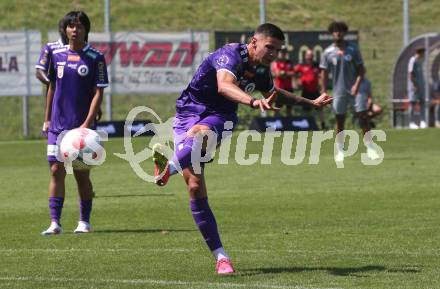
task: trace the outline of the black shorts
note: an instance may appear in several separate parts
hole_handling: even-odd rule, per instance
[[[302,97],[307,98],[305,99],[313,100],[317,99],[320,95],[319,91],[311,92],[310,92],[303,90],[302,93]],[[309,104],[305,103],[301,106],[303,106],[303,110],[304,110],[308,111],[313,109],[313,106]]]

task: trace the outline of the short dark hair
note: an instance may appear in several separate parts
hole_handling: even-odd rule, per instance
[[[66,29],[69,24],[74,23],[78,20],[82,25],[84,25],[86,31],[85,38],[86,43],[88,40],[88,34],[90,31],[91,24],[89,19],[85,12],[81,11],[71,11],[65,15],[62,21],[63,21],[63,29],[64,33],[66,33]]]
[[[282,41],[286,40],[285,39],[283,31],[277,26],[273,24],[269,23],[264,23],[257,27],[257,28],[254,34],[261,34],[267,37],[272,37]]]
[[[341,32],[346,33],[348,30],[349,29],[347,24],[344,22],[333,21],[333,22],[329,24],[328,29],[328,30],[330,33],[337,32]]]
[[[417,47],[416,48],[416,53],[420,54],[425,52],[426,48],[425,50],[425,47],[421,46]]]

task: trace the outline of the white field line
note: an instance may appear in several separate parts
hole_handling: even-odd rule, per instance
[[[249,284],[229,283],[199,282],[175,280],[144,279],[96,279],[74,278],[47,278],[41,277],[19,276],[12,277],[0,276],[0,281],[19,282],[71,282],[75,283],[82,282],[90,284],[93,283],[101,283],[124,284],[140,285],[144,284],[168,286],[201,286],[205,288],[213,287],[234,288],[245,288],[290,289],[342,289],[340,288],[328,288],[310,287],[264,284]]]
[[[6,145],[23,144],[28,144],[43,143],[47,142],[47,139],[37,139],[33,140],[4,140],[0,141],[0,145]]]
[[[108,248],[104,249],[96,248],[69,248],[65,249],[49,248],[0,248],[0,254],[23,253],[30,252],[39,253],[37,252],[46,253],[66,253],[87,252],[91,253],[98,252],[121,253],[125,252],[130,253],[140,252],[161,253],[185,253],[198,252],[201,250],[182,248],[140,248],[136,249],[118,248]],[[420,251],[421,252],[413,251],[385,251],[381,252],[377,251],[362,251],[354,252],[339,250],[318,251],[314,250],[286,250],[254,249],[243,250],[237,249],[230,249],[229,252],[245,253],[252,254],[269,254],[278,253],[301,254],[318,254],[322,255],[327,254],[360,255],[400,255],[423,256],[440,256],[440,250]]]

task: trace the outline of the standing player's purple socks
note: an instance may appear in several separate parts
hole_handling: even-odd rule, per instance
[[[207,197],[202,199],[190,199],[190,206],[194,220],[198,227],[204,238],[206,243],[211,251],[215,250],[222,247],[219,235],[215,218],[209,206]]]
[[[90,223],[90,215],[91,215],[93,199],[89,199],[91,200],[81,200],[79,201],[80,209],[80,221]]]
[[[48,199],[49,204],[51,220],[53,222],[60,224],[61,215],[64,201],[64,198],[60,197],[49,197],[49,201]]]

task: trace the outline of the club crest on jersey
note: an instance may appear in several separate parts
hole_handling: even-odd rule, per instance
[[[81,76],[86,76],[88,74],[89,70],[89,68],[85,65],[80,65],[77,70],[78,74]]]
[[[225,66],[227,63],[228,65],[229,59],[227,55],[221,55],[217,60],[217,64],[220,66]]]
[[[44,54],[41,60],[40,59],[40,64],[43,65],[45,65],[47,63],[48,55],[48,51],[47,48],[44,52]]]
[[[62,78],[64,74],[64,65],[58,65],[57,68],[57,74],[58,78]]]
[[[344,59],[347,61],[351,61],[352,60],[352,56],[349,54],[345,55],[344,54]]]

